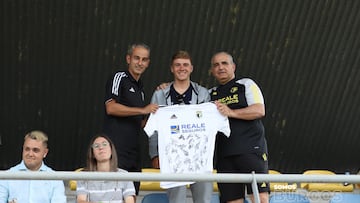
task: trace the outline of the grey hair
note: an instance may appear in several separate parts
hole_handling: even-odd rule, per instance
[[[128,55],[132,55],[133,51],[136,47],[141,47],[146,49],[147,50],[148,50],[150,56],[150,47],[147,45],[143,43],[133,43],[135,44],[131,44],[128,48],[127,53]]]
[[[233,56],[227,52],[223,51],[219,52],[218,52],[213,55],[211,59],[212,62],[213,60],[213,58],[218,55],[220,54],[224,54],[228,56],[230,60],[231,63],[234,64]]]

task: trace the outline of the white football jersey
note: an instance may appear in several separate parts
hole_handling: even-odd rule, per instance
[[[158,136],[158,145],[160,165],[160,169],[161,173],[211,173],[213,170],[213,158],[216,136],[218,131],[222,132],[225,136],[230,136],[230,130],[228,118],[219,113],[214,103],[209,102],[207,103],[188,105],[174,105],[159,108],[156,113],[151,114],[144,129],[149,137],[157,130]],[[194,183],[192,182],[161,182],[161,188],[169,188]]]

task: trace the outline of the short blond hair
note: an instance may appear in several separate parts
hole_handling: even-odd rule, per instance
[[[48,141],[48,137],[44,132],[37,130],[35,130],[30,132],[25,135],[24,140],[25,140],[29,138],[34,140],[41,141],[45,147],[47,147]]]

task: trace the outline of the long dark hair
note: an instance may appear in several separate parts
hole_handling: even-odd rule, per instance
[[[91,139],[88,147],[87,158],[86,162],[86,166],[85,170],[88,171],[97,171],[97,161],[94,155],[93,149],[92,146],[97,138],[101,137],[107,140],[109,144],[111,149],[110,166],[110,171],[114,172],[118,171],[118,162],[117,153],[114,145],[112,141],[109,137],[104,134],[97,134]]]

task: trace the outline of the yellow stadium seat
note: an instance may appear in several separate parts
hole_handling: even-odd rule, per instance
[[[69,182],[69,186],[70,190],[75,191],[77,187],[77,182],[74,180],[70,180]],[[74,171],[77,172],[84,170],[83,169],[85,168],[79,168]]]
[[[354,189],[354,185],[352,184],[350,184],[346,186],[342,183],[302,183],[301,182],[300,187],[309,191],[322,191],[341,192],[352,192]],[[333,172],[328,170],[308,170],[303,173],[305,175],[337,175]]]
[[[277,192],[281,191],[292,192],[297,190],[297,184],[295,183],[291,184],[284,182],[273,182],[275,183],[270,182],[270,190],[273,191]],[[269,170],[269,174],[277,174],[275,175],[282,174],[279,171],[273,170]]]
[[[140,190],[147,191],[162,191],[165,190],[160,187],[160,182],[158,181],[140,181]],[[142,172],[147,173],[160,173],[160,169],[148,168],[144,168],[143,167]]]
[[[213,182],[213,190],[214,192],[218,192],[219,191],[218,187],[217,182]],[[217,169],[216,171],[214,168],[213,173],[217,173]]]

